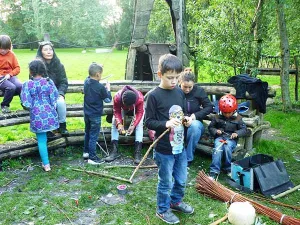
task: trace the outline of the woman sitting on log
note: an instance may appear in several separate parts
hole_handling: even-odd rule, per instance
[[[52,43],[48,41],[44,41],[39,43],[39,47],[37,53],[37,57],[42,59],[45,63],[47,70],[47,74],[49,78],[53,81],[59,93],[59,97],[57,103],[57,108],[56,108],[58,115],[59,123],[59,127],[58,131],[60,132],[62,136],[68,136],[69,134],[67,129],[66,128],[66,111],[65,94],[68,88],[68,82],[64,66],[60,61],[55,52]],[[48,137],[54,136],[49,133],[48,134]]]
[[[204,127],[202,121],[206,116],[212,112],[213,106],[208,97],[206,93],[202,87],[195,85],[195,75],[189,69],[185,69],[185,71],[181,74],[180,81],[180,87],[183,91],[185,95],[186,99],[186,112],[189,119],[188,119],[187,123],[188,127],[186,141],[186,150],[188,165],[189,166],[192,162],[194,158],[194,154],[196,146],[201,136],[204,132]]]

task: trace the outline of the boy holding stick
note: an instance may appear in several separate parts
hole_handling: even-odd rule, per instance
[[[186,152],[183,145],[184,137],[184,129],[182,124],[184,103],[184,93],[177,85],[180,74],[183,70],[183,66],[180,60],[175,55],[167,54],[160,57],[159,62],[157,75],[161,79],[159,86],[149,93],[146,104],[146,114],[145,118],[146,127],[156,132],[156,138],[166,130],[170,130],[157,142],[155,149],[155,160],[158,167],[157,203],[156,216],[168,224],[175,224],[180,222],[177,216],[173,214],[172,210],[190,214],[194,212],[193,208],[182,201],[185,189],[187,177],[187,163]]]

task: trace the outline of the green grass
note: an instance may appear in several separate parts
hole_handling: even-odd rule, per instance
[[[103,165],[96,167],[84,164],[81,158],[82,146],[66,148],[63,152],[55,151],[50,153],[50,161],[52,165],[52,170],[49,174],[42,171],[38,154],[4,161],[3,166],[4,171],[0,173],[0,225],[19,224],[27,224],[32,221],[36,224],[50,225],[62,223],[70,224],[68,217],[74,222],[84,214],[92,216],[92,210],[96,210],[95,224],[124,224],[141,225],[150,224],[160,225],[165,224],[155,217],[157,176],[154,169],[147,179],[134,184],[128,184],[129,193],[125,197],[125,202],[114,205],[104,203],[100,198],[109,194],[117,195],[116,186],[122,183],[117,181],[73,171],[72,168],[85,169],[126,178],[130,177],[133,170],[127,168],[106,170]],[[290,176],[295,185],[300,184],[300,163],[296,160],[296,156],[300,156],[299,123],[299,112],[295,111],[287,113],[281,111],[280,97],[278,88],[275,104],[268,108],[264,118],[271,123],[276,132],[276,138],[261,141],[255,145],[256,153],[268,154],[283,160]],[[178,214],[182,224],[190,225],[199,224],[208,224],[224,216],[227,211],[227,205],[221,202],[199,194],[195,191],[196,177],[199,170],[208,170],[212,158],[196,152],[195,160],[189,171],[188,184],[186,190],[185,201],[191,204],[195,209],[195,213],[191,216]],[[85,54],[81,54],[81,49],[57,49],[57,54],[65,66],[69,80],[83,80],[87,75],[87,69],[90,63],[95,61],[104,64],[104,75],[115,74],[110,80],[123,80],[125,72],[126,51],[116,51],[112,53],[100,54],[90,51]],[[36,137],[29,130],[29,124],[0,128],[0,144],[9,141],[16,141],[23,138]],[[29,61],[34,58],[36,51],[24,50],[15,50],[21,66],[20,80],[25,81],[28,77],[27,65]],[[297,191],[279,199],[280,202],[299,206],[300,195]],[[67,118],[68,130],[84,129],[84,123],[82,118]],[[262,202],[264,204],[285,214],[300,218],[300,212]],[[66,94],[67,104],[83,103],[83,94]],[[120,146],[121,153],[126,157],[132,157],[133,151],[133,146]],[[279,77],[271,76],[262,76],[263,80],[268,81],[269,85],[279,85]],[[12,110],[21,109],[17,96],[13,101]],[[148,170],[139,170],[135,177],[147,176]],[[262,216],[264,222],[269,225],[278,224]],[[225,175],[221,174],[220,182],[226,186]],[[292,102],[299,109],[299,102]],[[77,207],[74,199],[78,199],[79,204]],[[215,218],[209,218],[210,214],[215,214]],[[291,91],[295,85],[291,81]],[[103,121],[103,126],[110,125]],[[145,153],[147,146],[144,146],[143,153]],[[206,75],[204,79],[210,79]]]

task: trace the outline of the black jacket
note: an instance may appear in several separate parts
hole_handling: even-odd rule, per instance
[[[216,115],[212,120],[208,127],[208,129],[211,135],[215,138],[219,137],[221,136],[217,134],[217,130],[220,130],[225,132],[228,134],[226,134],[220,135],[226,137],[225,136],[227,135],[227,137],[233,133],[237,133],[239,138],[240,137],[244,137],[248,135],[248,133],[246,125],[243,121],[241,116],[238,113],[235,117],[234,115],[227,119],[227,118],[222,115]]]
[[[187,115],[189,116],[194,113],[196,117],[197,120],[202,120],[209,114],[213,111],[213,106],[206,93],[202,87],[195,85],[194,85],[192,90],[189,94],[185,94],[186,100],[186,105],[185,107]]]
[[[47,76],[53,81],[55,85],[58,90],[59,94],[64,96],[67,91],[68,87],[68,81],[65,70],[64,66],[60,61],[56,55],[56,54],[53,48],[53,57],[50,63],[51,64],[45,63],[47,70]],[[40,46],[37,52],[37,57],[45,61],[43,58],[41,50],[42,47]]]
[[[103,103],[104,99],[108,98],[108,99],[112,100],[111,92],[106,89],[99,81],[87,77],[84,83],[84,114],[90,116],[102,116],[103,112]]]
[[[245,96],[246,90],[255,102],[258,108],[259,112],[264,113],[266,113],[266,103],[268,96],[268,83],[266,82],[261,81],[260,79],[251,77],[247,74],[243,74],[235,76],[234,76],[228,79],[229,83],[233,84],[236,90],[236,98],[243,98],[247,97]]]

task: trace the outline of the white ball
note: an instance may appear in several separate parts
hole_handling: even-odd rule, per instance
[[[231,224],[236,225],[250,225],[254,224],[256,215],[255,210],[255,208],[248,202],[235,202],[230,205],[228,213],[228,219]]]

